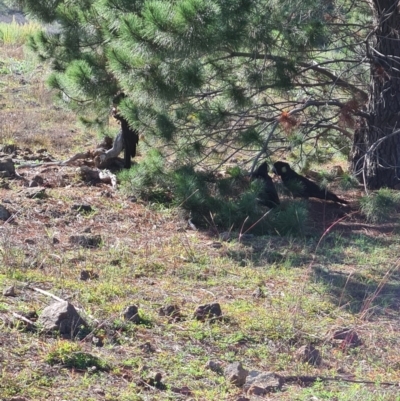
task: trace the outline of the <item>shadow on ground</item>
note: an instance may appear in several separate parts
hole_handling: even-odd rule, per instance
[[[324,269],[316,265],[313,269],[314,278],[318,281],[322,282],[330,288],[331,301],[339,307],[345,308],[352,313],[365,313],[370,315],[377,314],[379,315],[386,314],[386,309],[394,309],[398,310],[400,306],[400,277],[397,271],[384,277],[379,281],[358,273],[347,273],[339,271]]]

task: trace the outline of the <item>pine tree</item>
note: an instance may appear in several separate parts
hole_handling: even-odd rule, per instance
[[[367,185],[373,188],[384,186],[393,187],[398,181],[395,173],[400,157],[399,136],[392,135],[389,146],[371,148],[374,142],[392,133],[398,126],[400,101],[386,108],[377,105],[395,90],[397,42],[395,28],[399,18],[399,1],[373,0],[370,8],[366,3],[343,0],[176,0],[169,1],[155,0],[21,0],[27,10],[46,23],[58,22],[56,33],[43,33],[31,39],[31,46],[45,60],[50,60],[54,71],[49,81],[72,106],[84,110],[91,108],[102,122],[115,95],[122,92],[128,96],[121,105],[121,112],[133,128],[145,131],[146,135],[166,144],[180,164],[193,164],[205,160],[217,166],[238,153],[250,160],[284,151],[291,152],[301,161],[328,155],[326,148],[348,154],[352,144],[354,131],[353,168],[359,174],[362,166]],[[375,127],[381,116],[385,116],[386,126],[381,131]],[[381,164],[385,158],[391,163]],[[378,18],[388,12],[387,18]]]

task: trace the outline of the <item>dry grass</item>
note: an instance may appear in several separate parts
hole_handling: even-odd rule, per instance
[[[206,232],[191,231],[173,210],[158,210],[149,205],[131,201],[105,184],[92,185],[83,181],[73,167],[44,167],[18,169],[27,181],[39,174],[44,180],[47,198],[27,199],[23,180],[9,180],[10,189],[0,188],[0,199],[13,216],[13,221],[0,224],[0,288],[15,285],[17,297],[3,297],[0,302],[0,319],[3,323],[0,335],[0,398],[8,399],[17,394],[31,400],[236,400],[242,392],[220,375],[205,368],[205,363],[211,359],[226,364],[240,360],[247,369],[274,371],[282,375],[317,375],[370,381],[375,384],[360,384],[342,381],[322,382],[305,388],[295,383],[287,385],[284,392],[269,395],[269,400],[398,400],[396,388],[379,384],[383,382],[398,383],[400,379],[399,336],[399,291],[398,256],[400,249],[397,219],[386,225],[367,225],[359,213],[348,214],[319,241],[323,232],[341,217],[341,210],[318,201],[312,202],[314,235],[297,239],[271,236],[224,242]],[[83,144],[72,114],[53,105],[50,94],[42,83],[43,66],[18,73],[14,71],[1,75],[0,144],[15,143],[20,148],[31,147],[35,156],[38,149],[44,147],[58,160],[71,155],[71,150]],[[73,303],[88,319],[92,331],[72,340],[65,340],[38,332],[30,332],[11,314],[35,311],[39,314],[53,300],[31,288],[41,288]],[[92,354],[111,367],[109,371],[94,371],[80,359],[72,368],[50,363],[65,355],[81,355],[81,351]],[[196,321],[193,316],[196,305],[220,302],[224,318],[216,323]],[[296,349],[311,342],[321,351],[323,363],[318,367],[299,362],[295,356]],[[83,231],[101,235],[102,243],[99,248],[87,249],[71,243],[68,238]],[[353,328],[363,342],[355,347],[333,339],[331,334],[338,328]],[[138,325],[128,324],[121,319],[124,307],[138,304],[142,323]],[[158,313],[159,307],[172,304],[180,307],[181,320],[173,321]],[[167,389],[157,389],[142,383],[156,372],[161,372]],[[94,211],[85,215],[73,209],[74,204],[90,204]],[[96,273],[98,278],[82,282],[80,274],[84,269]],[[12,58],[24,66],[25,58],[15,48]],[[93,335],[105,344],[99,348],[92,340]],[[253,296],[256,289],[261,291],[261,297]]]

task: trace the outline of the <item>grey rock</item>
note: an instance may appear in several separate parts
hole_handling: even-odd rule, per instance
[[[135,305],[130,305],[124,310],[123,314],[124,320],[129,321],[134,323],[138,323],[140,322],[140,318],[138,312],[138,307]]]
[[[348,347],[356,347],[362,344],[362,342],[357,333],[355,330],[348,328],[344,328],[335,331],[332,336],[333,340],[340,340],[341,344],[341,346]]]
[[[30,180],[28,183],[28,187],[31,188],[37,187],[39,186],[38,182],[37,182],[34,180]]]
[[[32,181],[36,182],[37,184],[42,185],[44,184],[44,180],[42,176],[38,175],[35,175],[32,179]]]
[[[176,305],[167,305],[159,308],[159,316],[166,316],[171,318],[174,320],[179,320],[181,316],[179,307]]]
[[[255,291],[252,294],[253,297],[256,298],[265,298],[265,296],[264,292],[261,287],[257,287]]]
[[[93,393],[98,394],[96,395],[105,396],[106,394],[105,392],[102,388],[96,387],[93,389]]]
[[[6,296],[12,297],[16,296],[15,286],[11,286],[6,288],[3,291],[3,295]]]
[[[198,320],[204,321],[207,319],[217,319],[221,317],[222,315],[222,311],[219,303],[212,303],[214,304],[209,304],[201,305],[197,307],[194,313],[194,317]]]
[[[243,387],[244,391],[249,394],[260,396],[262,396],[268,393],[277,391],[281,389],[284,383],[283,378],[273,372],[265,372],[251,371],[247,376]]]
[[[206,362],[205,367],[205,368],[217,373],[222,373],[222,366],[221,362],[217,361],[210,360]]]
[[[8,180],[1,179],[0,182],[0,188],[6,189],[10,189],[10,186]]]
[[[75,210],[79,212],[80,213],[89,213],[93,212],[93,208],[89,205],[85,204],[75,204],[72,206],[72,210]]]
[[[224,232],[220,234],[219,237],[221,241],[229,241],[232,237],[232,236],[231,232]]]
[[[42,199],[46,196],[45,189],[46,188],[38,187],[34,187],[32,188],[26,188],[23,193],[24,193],[27,198],[34,199],[34,198],[38,199]]]
[[[235,362],[226,366],[224,370],[224,375],[227,380],[236,386],[239,387],[243,386],[245,384],[248,373],[249,374],[248,370],[247,370],[243,368],[241,363],[239,362]]]
[[[82,270],[80,273],[80,280],[85,281],[90,280],[94,280],[99,278],[99,275],[95,272],[92,270]]]
[[[3,152],[7,154],[12,154],[17,151],[17,146],[13,144],[7,144],[2,146],[1,145],[0,150]]]
[[[61,301],[52,304],[44,308],[38,319],[38,324],[47,332],[57,331],[61,334],[72,336],[78,332],[81,326],[88,327],[87,323],[81,317],[73,305],[66,301]]]
[[[92,248],[99,247],[102,241],[101,235],[86,235],[83,234],[79,235],[73,235],[69,237],[69,242],[72,244],[76,244],[86,248]]]
[[[7,221],[11,216],[11,214],[4,206],[0,205],[0,220],[5,221]]]
[[[14,175],[15,173],[15,166],[13,161],[11,158],[7,157],[8,158],[1,158],[0,161],[0,171],[7,171],[10,175]]]
[[[296,359],[304,363],[308,363],[311,365],[316,366],[320,366],[322,361],[322,359],[319,350],[317,349],[312,345],[305,345],[301,347],[295,352]]]

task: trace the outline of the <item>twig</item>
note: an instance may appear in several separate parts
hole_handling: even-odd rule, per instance
[[[47,291],[34,287],[29,287],[33,290],[48,296],[60,302],[67,302],[66,300],[62,299],[51,293]]]
[[[91,152],[87,152],[83,153],[78,153],[68,159],[64,161],[45,162],[41,163],[25,163],[17,166],[18,169],[25,168],[35,168],[45,166],[63,166],[68,165],[74,161],[80,159],[85,159],[90,157],[91,156]]]
[[[354,383],[369,384],[374,384],[374,385],[378,384],[388,386],[399,386],[399,383],[391,382],[378,382],[366,380],[359,380],[346,378],[338,376],[329,377],[319,376],[290,376],[284,377],[283,375],[282,379],[286,382],[298,382],[313,383],[317,381],[341,381]]]
[[[12,315],[18,319],[21,320],[35,328],[36,328],[36,326],[34,322],[21,315],[17,313],[13,312]]]

